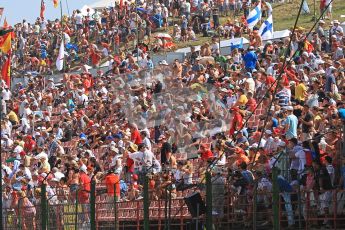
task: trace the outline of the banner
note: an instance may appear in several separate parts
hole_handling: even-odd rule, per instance
[[[8,87],[10,88],[11,81],[10,76],[11,59],[11,55],[8,55],[7,59],[3,65],[1,71],[2,78],[5,82]]]

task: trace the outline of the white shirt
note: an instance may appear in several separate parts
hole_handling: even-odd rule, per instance
[[[2,92],[2,96],[3,100],[8,101],[6,100],[10,100],[12,95],[11,91],[7,89],[8,90],[4,89]]]
[[[298,169],[298,173],[301,174],[304,170],[304,169],[306,162],[306,155],[304,150],[299,150],[301,151],[297,151],[295,154],[295,155],[298,159],[299,163]]]
[[[147,150],[144,151],[146,152],[137,151],[139,152],[132,153],[127,157],[131,158],[134,162],[135,166],[136,169],[137,167],[140,171],[142,168],[142,166],[151,167],[154,159],[155,159],[154,155],[151,151]]]
[[[77,24],[82,25],[83,21],[83,17],[81,13],[79,13],[75,15],[76,24],[79,25]]]
[[[253,78],[248,78],[247,77],[246,82],[248,85],[249,91],[253,93],[254,93],[255,89],[255,82]]]
[[[85,95],[85,94],[81,94],[83,95],[78,96],[78,104],[81,105],[82,104],[87,105],[88,103],[88,96]]]
[[[151,140],[150,142],[149,138],[145,137],[143,140],[143,142],[146,146],[148,149],[149,150],[151,151],[152,149]]]

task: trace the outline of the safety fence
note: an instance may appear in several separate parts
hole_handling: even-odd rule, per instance
[[[127,200],[123,197],[112,194],[103,186],[97,185],[95,192],[92,188],[86,202],[79,198],[81,190],[77,193],[72,193],[67,197],[50,194],[50,188],[41,186],[39,193],[29,199],[24,195],[20,195],[16,198],[15,192],[11,196],[4,196],[5,207],[2,209],[3,229],[55,229],[60,230],[75,229],[145,229],[145,218],[150,229],[196,229],[196,224],[206,227],[208,215],[211,214],[211,222],[214,229],[273,229],[277,223],[278,229],[293,226],[297,229],[312,229],[316,226],[324,225],[332,229],[345,229],[345,190],[332,190],[319,192],[315,191],[300,191],[292,193],[274,193],[253,188],[240,189],[232,185],[211,183],[212,192],[200,187],[188,189],[177,193],[177,197],[168,195],[157,198],[152,198],[150,189],[146,198],[143,192],[134,200]],[[206,204],[206,212],[201,212],[200,217],[192,217],[184,198],[194,192],[199,192]],[[149,210],[147,215],[145,217],[145,210]],[[207,198],[206,194],[210,194],[211,197]],[[145,201],[148,206],[145,208]]]

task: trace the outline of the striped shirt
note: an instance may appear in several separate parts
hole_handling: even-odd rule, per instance
[[[283,107],[283,106],[287,106],[289,105],[291,96],[288,91],[283,89],[284,90],[282,90],[276,94],[276,100],[278,100],[279,105]]]

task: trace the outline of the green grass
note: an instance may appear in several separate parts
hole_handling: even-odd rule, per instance
[[[293,3],[277,3],[273,4],[273,12],[274,24],[273,26],[275,31],[293,28],[300,4],[300,0],[293,0]],[[301,15],[297,24],[298,27],[302,27],[309,30],[314,24],[313,18],[314,12],[314,0],[307,0],[311,13],[307,15]],[[333,0],[333,20],[337,19],[341,22],[345,20],[341,18],[340,19],[340,15],[345,14],[345,0]],[[197,41],[189,42],[176,42],[176,49],[178,49],[190,46],[196,46],[204,44],[206,41],[210,41],[211,38],[207,37],[202,37],[199,33]],[[320,14],[319,9],[319,5],[320,1],[316,0],[316,18],[318,18]],[[225,22],[227,18],[221,16],[220,21],[221,24]],[[325,20],[327,27],[330,22],[329,18]],[[172,30],[171,26],[168,30]],[[236,18],[239,20],[239,17]]]
[[[298,12],[300,1],[294,0],[292,4],[278,4],[274,5],[273,9],[274,27],[275,30],[280,30],[292,28],[294,24]],[[298,26],[305,27],[303,28],[310,29],[314,23],[312,19],[314,12],[314,0],[307,0],[311,14],[307,15],[301,15],[298,22]],[[339,18],[341,14],[345,14],[345,0],[333,0],[333,20],[338,19],[341,23],[344,19]],[[316,18],[320,17],[319,5],[321,1],[317,0],[316,3]],[[329,24],[330,20],[326,18],[325,23]]]

